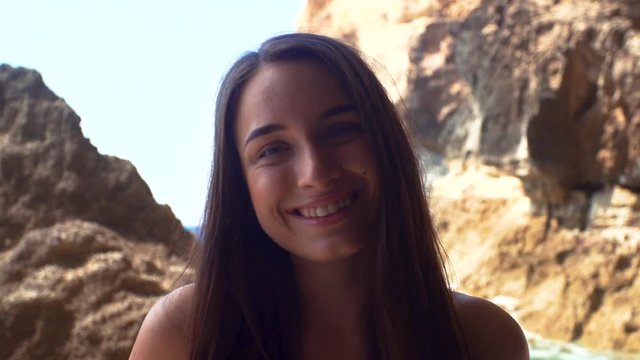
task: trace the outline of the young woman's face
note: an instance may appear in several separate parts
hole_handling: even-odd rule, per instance
[[[299,258],[315,262],[327,262],[346,258],[358,252],[372,235],[378,192],[377,169],[368,137],[363,131],[360,117],[355,107],[333,76],[321,66],[309,61],[282,61],[261,66],[255,75],[249,80],[240,96],[235,127],[235,137],[250,195],[257,217],[264,231],[281,247]]]

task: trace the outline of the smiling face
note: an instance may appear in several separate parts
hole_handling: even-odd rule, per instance
[[[307,61],[282,61],[262,65],[246,85],[240,96],[235,126],[235,138],[250,195],[256,215],[264,231],[281,247],[296,257],[315,262],[327,262],[346,258],[358,252],[371,236],[378,193],[376,164],[368,137],[363,130],[360,117],[354,105],[332,75],[320,65]]]

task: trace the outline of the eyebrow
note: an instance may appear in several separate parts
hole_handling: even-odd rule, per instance
[[[274,132],[283,130],[285,126],[278,124],[269,124],[267,125],[258,127],[251,131],[246,140],[245,141],[244,147],[246,147],[248,143],[258,137],[266,135]]]
[[[357,108],[353,104],[349,103],[345,104],[343,104],[332,107],[325,111],[321,114],[320,119],[325,119],[347,112],[349,112],[353,111],[357,112]]]
[[[284,126],[280,124],[270,124],[262,126],[256,128],[250,132],[245,141],[244,146],[245,148],[249,142],[259,137],[278,131],[284,130]],[[319,119],[323,120],[346,112],[357,111],[357,108],[352,104],[348,103],[346,104],[342,104],[332,107],[328,109],[322,113]]]

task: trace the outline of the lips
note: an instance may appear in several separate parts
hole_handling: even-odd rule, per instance
[[[320,218],[327,217],[336,213],[350,206],[355,198],[357,192],[353,192],[344,197],[334,201],[320,205],[311,207],[296,208],[293,211],[294,214],[306,218]]]

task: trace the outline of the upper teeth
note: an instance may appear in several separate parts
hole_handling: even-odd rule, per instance
[[[348,197],[339,201],[323,206],[316,207],[310,208],[303,208],[299,209],[301,213],[304,217],[324,217],[333,214],[337,212],[341,209],[345,208],[351,204],[351,199]]]

